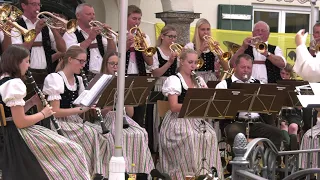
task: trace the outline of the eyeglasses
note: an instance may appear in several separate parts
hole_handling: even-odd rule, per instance
[[[163,35],[166,36],[170,39],[176,39],[178,37],[175,35]]]
[[[42,4],[34,2],[32,3],[26,3],[34,7],[38,6],[41,7],[42,7]]]
[[[82,59],[74,58],[72,59],[78,60],[80,64],[84,64],[88,61]]]
[[[108,64],[112,67],[118,66],[118,63],[112,62],[108,62]]]

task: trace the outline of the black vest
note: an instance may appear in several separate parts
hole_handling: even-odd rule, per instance
[[[277,80],[281,80],[282,79],[280,73],[281,69],[274,65],[272,63],[269,59],[266,59],[265,63],[267,72],[268,83],[277,83]],[[249,46],[244,53],[250,55],[254,60],[253,51],[253,47],[251,46]],[[269,44],[268,45],[268,51],[273,54],[276,48],[277,47]]]
[[[74,100],[78,97],[79,93],[80,85],[79,86],[79,81],[76,75],[74,75],[75,81],[77,85],[77,89],[74,91],[69,90],[67,87],[65,81],[64,84],[64,93],[62,94],[61,95],[60,108],[72,108],[76,106],[73,104]],[[58,74],[60,75],[59,72]]]
[[[102,56],[103,59],[104,56],[104,47],[102,41],[102,37],[101,35],[97,35],[96,38],[98,46],[99,51],[101,56]],[[80,43],[84,41],[85,39],[82,33],[78,30],[78,29],[74,32],[77,38],[78,43]],[[89,70],[90,52],[89,48],[87,48],[87,49],[87,62],[84,68],[83,69],[85,72],[87,74]]]
[[[174,62],[167,70],[162,76],[166,76],[166,77],[176,74],[177,64],[177,58],[175,58]],[[161,67],[169,61],[163,59],[158,48],[157,49],[158,58],[159,64],[159,68]]]
[[[146,76],[146,71],[145,62],[142,54],[143,52],[138,51],[134,50],[136,58],[136,61],[138,69],[139,74],[137,75],[142,76]],[[130,52],[131,54],[130,48],[126,53],[126,76],[128,73],[128,67],[130,59]]]
[[[227,85],[227,89],[229,89],[231,87],[232,81],[231,77],[230,77],[226,79],[225,78]],[[256,79],[253,79],[253,81],[249,83],[256,83],[260,84],[260,81]]]
[[[184,100],[187,90],[185,90],[183,86],[182,81],[178,75],[175,75],[179,78],[181,87],[181,92],[179,96],[178,97],[178,103],[182,104]]]
[[[12,117],[11,111],[10,107],[6,106],[6,104],[2,101],[2,97],[0,94],[0,104],[2,104],[4,109],[5,115],[5,117]],[[15,79],[11,77],[4,77],[4,78],[0,80],[0,86],[6,82],[12,79]]]
[[[202,52],[200,56],[204,61],[204,65],[199,69],[196,71],[207,71],[212,70],[213,73],[215,69],[214,68],[215,58],[216,58],[214,54],[210,51],[211,52],[205,53]],[[194,46],[194,50],[196,50],[195,44]]]
[[[44,27],[43,27],[41,31],[42,35],[42,43],[44,50],[46,59],[47,67],[47,72],[50,73],[55,72],[55,68],[52,62],[52,56],[55,52],[56,51],[52,50],[50,38],[49,32],[49,28],[46,26]],[[20,18],[17,22],[19,25],[26,29],[27,29],[27,26],[23,18]],[[22,38],[22,39],[24,43],[24,36],[22,35],[21,34]],[[30,53],[31,55],[32,48],[30,49]],[[32,62],[32,59],[31,60]]]

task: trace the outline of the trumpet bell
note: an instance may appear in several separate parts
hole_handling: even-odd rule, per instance
[[[198,69],[202,68],[203,64],[204,66],[204,62],[203,58],[199,58],[197,64],[196,69]]]
[[[223,41],[223,44],[227,47],[228,51],[232,54],[235,54],[237,51],[241,46],[238,44],[228,41]]]
[[[259,42],[261,43],[257,43],[255,46],[255,47],[259,53],[264,53],[267,49],[267,44],[263,42]]]
[[[11,9],[11,5],[6,3],[2,5],[0,9],[0,20],[2,21],[6,19],[8,19],[6,18],[10,15]]]
[[[66,32],[68,33],[72,33],[76,30],[77,24],[77,20],[76,19],[72,19],[68,21],[66,25]]]
[[[148,57],[149,57],[153,56],[156,52],[156,48],[154,47],[148,47],[148,48],[144,50],[144,54]]]
[[[23,13],[21,10],[14,6],[11,6],[11,11],[10,16],[9,16],[12,21],[15,21],[24,14]]]
[[[232,56],[230,52],[225,52],[221,55],[221,59],[227,61],[232,58],[230,57]]]
[[[29,42],[35,38],[36,37],[36,33],[35,29],[32,29],[27,31],[22,33],[24,37],[25,42]]]

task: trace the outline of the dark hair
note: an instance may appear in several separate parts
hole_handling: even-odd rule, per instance
[[[249,61],[253,62],[253,60],[251,56],[247,54],[240,54],[237,58],[235,62],[235,66],[236,66],[240,63],[240,59],[243,58]]]
[[[142,16],[142,12],[140,8],[134,5],[129,5],[128,8],[128,15],[126,16],[129,16],[134,13],[141,14]]]
[[[315,27],[320,27],[320,22],[316,22],[313,27],[313,32],[314,30]]]
[[[10,45],[3,53],[1,58],[0,65],[0,75],[6,74],[6,73],[10,75],[12,77],[18,78],[22,78],[20,67],[19,67],[23,60],[24,59],[31,55],[30,54],[29,50],[24,47],[21,45]]]
[[[110,72],[108,72],[107,65],[108,62],[110,57],[114,56],[118,56],[118,53],[115,51],[111,51],[109,52],[104,55],[102,64],[101,68],[100,73],[106,74],[110,74]]]
[[[66,65],[67,63],[68,65],[68,60],[71,56],[71,58],[75,58],[80,54],[85,53],[83,54],[87,54],[87,51],[81,47],[77,45],[73,45],[68,48],[68,49],[64,54],[62,59],[58,64],[56,68],[56,72],[63,70]]]
[[[157,46],[160,46],[162,42],[161,35],[164,35],[171,31],[176,31],[175,27],[174,27],[171,25],[165,25],[162,29],[157,41]]]

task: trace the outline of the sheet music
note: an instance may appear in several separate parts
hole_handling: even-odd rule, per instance
[[[114,76],[110,75],[103,74],[99,79],[92,87],[90,90],[86,90],[82,92],[74,102],[74,104],[85,106],[88,106],[86,107],[93,105],[93,104],[100,96],[102,92],[105,88],[108,83],[114,78],[112,77]]]
[[[297,95],[298,98],[300,102],[303,107],[307,107],[309,105],[314,105],[318,104],[320,105],[319,103],[320,95]]]

